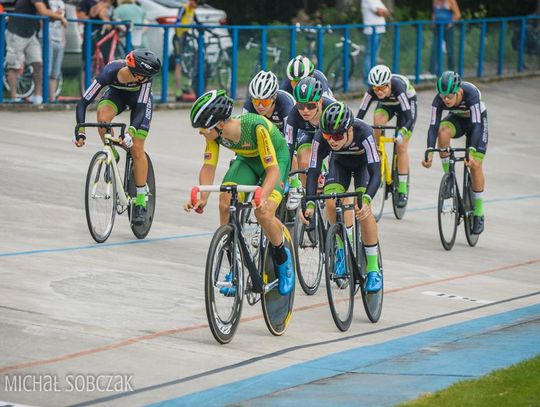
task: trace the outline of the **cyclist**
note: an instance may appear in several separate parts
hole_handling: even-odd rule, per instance
[[[274,72],[261,70],[254,76],[249,85],[249,94],[251,98],[246,100],[243,107],[243,113],[256,113],[267,118],[278,127],[281,133],[284,133],[284,128],[289,113],[293,107],[295,102],[293,97],[288,93],[279,89],[279,82]]]
[[[323,86],[319,80],[311,76],[307,76],[299,81],[293,92],[296,103],[292,110],[290,111],[285,128],[285,136],[289,145],[291,157],[296,153],[299,168],[303,169],[308,167],[309,161],[311,154],[311,147],[314,135],[319,126],[320,119],[323,109],[335,100],[323,96]],[[287,203],[288,209],[295,209],[300,202],[302,194],[298,192],[299,185],[292,184],[289,193],[289,199]],[[301,174],[300,178],[305,186],[305,175]]]
[[[326,77],[322,72],[316,69],[310,59],[302,55],[298,55],[289,61],[287,68],[287,78],[282,81],[280,88],[290,94],[292,94],[299,81],[309,76],[316,78],[321,83],[323,90],[323,95],[333,99],[334,97],[332,90],[331,90]]]
[[[262,181],[262,196],[260,204],[255,208],[255,215],[265,234],[270,241],[273,251],[273,256],[279,276],[279,293],[286,296],[294,286],[294,273],[291,254],[284,241],[284,226],[274,214],[283,196],[283,189],[290,167],[290,158],[286,142],[276,126],[267,119],[257,114],[247,113],[241,116],[231,116],[234,101],[228,97],[225,90],[213,90],[207,92],[197,99],[191,108],[191,123],[206,140],[204,162],[199,175],[199,181],[203,186],[214,182],[220,144],[237,153],[237,158],[233,161],[222,182],[224,184],[256,185]],[[230,194],[221,193],[220,198],[220,225],[228,223],[228,212],[230,204]],[[192,209],[202,208],[207,204],[209,193],[202,193],[200,199],[193,205],[190,201],[183,206],[188,213]],[[223,288],[222,294],[228,296],[236,294],[228,288]],[[226,278],[231,279],[232,275],[228,274]]]
[[[401,208],[406,206],[408,197],[407,183],[409,171],[409,163],[408,146],[417,117],[417,98],[415,89],[407,78],[401,75],[391,73],[390,69],[384,65],[377,65],[371,69],[368,75],[368,81],[370,88],[365,92],[356,117],[363,120],[370,105],[374,100],[378,101],[374,114],[373,121],[374,125],[384,125],[396,115],[396,125],[399,129],[396,138],[398,160],[397,164],[398,176],[398,198],[396,206]],[[375,139],[378,146],[381,130],[375,130]]]
[[[76,123],[84,123],[86,114],[86,109],[104,87],[109,86],[98,103],[97,112],[97,122],[110,123],[114,117],[121,113],[127,108],[131,109],[130,125],[126,134],[121,136],[125,147],[130,148],[130,152],[133,158],[135,181],[137,192],[132,220],[133,224],[143,224],[146,218],[146,185],[148,166],[144,146],[150,128],[153,106],[153,98],[151,90],[153,76],[161,71],[161,63],[154,53],[146,49],[137,49],[129,53],[124,60],[118,60],[109,62],[96,77],[77,104],[76,111]],[[83,147],[86,138],[84,128],[81,128],[73,141],[77,147]],[[98,128],[100,136],[104,141],[105,128]],[[118,152],[114,148],[113,150],[117,162],[119,158]]]
[[[438,95],[433,99],[431,121],[428,132],[427,143],[428,148],[433,148],[437,139],[439,148],[449,147],[451,139],[466,135],[466,146],[469,151],[469,159],[465,162],[471,171],[471,179],[474,203],[474,211],[472,233],[479,234],[483,232],[484,226],[483,193],[485,181],[482,165],[487,148],[488,136],[487,111],[479,90],[476,86],[468,82],[463,82],[459,74],[452,71],[445,71],[437,81],[436,88]],[[444,173],[449,171],[449,162],[448,153],[440,153]],[[423,167],[430,168],[432,164],[432,154],[430,154],[427,161],[422,161]],[[441,121],[442,110],[448,110],[449,114]]]
[[[359,119],[355,119],[350,108],[341,102],[334,102],[324,109],[320,119],[320,126],[314,137],[308,174],[306,191],[307,195],[315,195],[317,190],[317,181],[320,171],[322,160],[330,154],[329,171],[325,181],[323,194],[342,193],[347,191],[353,176],[355,191],[362,193],[361,206],[355,208],[355,216],[360,221],[362,240],[364,245],[367,261],[367,278],[366,291],[371,292],[378,292],[382,287],[382,275],[379,268],[378,259],[378,241],[377,224],[370,208],[371,201],[377,191],[381,178],[379,157],[371,126]],[[331,199],[326,202],[328,221],[332,224],[336,222],[336,207],[335,200]],[[337,250],[337,275],[345,274],[344,253],[342,248]],[[304,215],[307,219],[313,216],[315,205],[313,201],[308,201]]]

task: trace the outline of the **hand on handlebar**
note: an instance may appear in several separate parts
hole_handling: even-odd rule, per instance
[[[73,137],[72,142],[79,148],[85,145],[85,141],[86,137],[85,133],[80,132],[75,136]]]
[[[427,157],[427,161],[425,158],[422,162],[423,167],[428,168],[430,168],[432,165],[433,153],[428,153]]]
[[[186,212],[191,212],[191,210],[194,210],[199,213],[202,213],[203,208],[207,205],[207,199],[199,199],[194,205],[191,200],[191,198],[189,201],[185,203],[183,207]]]

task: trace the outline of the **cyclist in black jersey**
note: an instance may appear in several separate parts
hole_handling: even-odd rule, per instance
[[[281,133],[284,133],[284,128],[289,113],[293,107],[295,102],[291,94],[279,89],[279,85],[277,77],[273,72],[261,70],[254,76],[249,85],[249,92],[250,98],[245,101],[243,108],[243,113],[255,113],[264,116],[277,126]]]
[[[138,49],[129,53],[124,60],[118,60],[108,63],[96,77],[77,104],[76,111],[76,120],[79,124],[85,122],[86,109],[98,95],[103,88],[108,87],[98,104],[97,113],[97,122],[110,123],[116,115],[120,114],[127,108],[131,109],[130,126],[127,133],[123,136],[123,145],[130,149],[134,165],[134,173],[137,192],[132,220],[135,225],[144,223],[146,216],[146,185],[148,165],[144,148],[144,143],[149,131],[153,107],[153,99],[151,89],[152,77],[161,71],[161,62],[151,51],[144,49]],[[77,147],[82,147],[85,143],[85,129],[81,128],[73,141]],[[104,140],[105,128],[99,128],[99,134]],[[116,159],[119,160],[118,152],[113,149]]]
[[[318,80],[321,84],[323,91],[323,96],[335,99],[326,77],[323,73],[315,68],[313,63],[306,56],[299,55],[290,60],[287,66],[287,78],[282,81],[280,88],[290,94],[292,94],[299,81],[306,77],[311,76]]]
[[[407,78],[401,75],[393,74],[386,65],[377,65],[370,70],[368,77],[369,88],[364,95],[356,118],[364,119],[370,105],[374,100],[378,102],[373,119],[374,125],[384,125],[395,116],[397,117],[396,125],[399,129],[396,138],[398,160],[397,164],[398,176],[398,198],[396,206],[402,208],[406,206],[408,197],[407,183],[409,171],[409,163],[408,146],[417,117],[417,102],[416,91]],[[378,146],[381,131],[375,129],[375,139]]]
[[[445,71],[438,80],[436,86],[438,95],[433,99],[432,106],[431,123],[428,131],[427,144],[428,148],[434,148],[436,140],[441,148],[449,146],[451,139],[466,135],[466,145],[469,150],[469,159],[465,162],[471,171],[471,181],[473,190],[474,210],[472,233],[479,234],[483,232],[484,226],[483,194],[485,181],[482,165],[487,149],[488,139],[487,111],[479,90],[476,86],[468,82],[462,82],[460,75],[452,71]],[[449,166],[448,153],[440,153],[444,172],[448,172]],[[422,162],[423,167],[430,168],[432,164],[432,155],[429,155],[428,160]],[[442,110],[450,111],[441,122]]]
[[[377,224],[370,208],[371,201],[377,191],[381,179],[379,155],[375,144],[372,127],[359,119],[355,119],[350,108],[341,102],[333,102],[323,112],[320,121],[320,127],[315,134],[307,179],[307,195],[315,195],[317,190],[317,181],[320,171],[322,160],[330,154],[329,170],[323,191],[324,194],[345,193],[348,189],[353,176],[355,191],[362,192],[361,206],[355,208],[355,216],[360,221],[362,238],[367,258],[368,279],[366,287],[367,292],[378,292],[382,287],[382,275],[379,270],[378,259],[378,241]],[[328,220],[331,224],[336,223],[336,212],[335,199],[326,201]],[[338,249],[337,256],[337,274],[345,272],[344,263],[344,249]],[[307,202],[304,217],[309,218],[313,215],[315,206],[314,202]]]

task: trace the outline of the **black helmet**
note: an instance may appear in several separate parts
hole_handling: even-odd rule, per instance
[[[349,107],[342,102],[333,102],[325,108],[321,116],[320,123],[320,129],[323,133],[332,134],[338,134],[343,133],[353,124],[353,115]]]
[[[152,51],[145,49],[137,49],[130,52],[126,57],[126,63],[132,74],[137,75],[142,75],[147,77],[151,77],[157,74],[161,71],[161,62]]]
[[[320,100],[322,96],[323,90],[321,82],[313,77],[309,76],[300,80],[295,87],[293,92],[296,102],[303,103],[312,102],[316,102]]]
[[[233,106],[233,100],[227,96],[226,91],[222,89],[206,92],[195,101],[192,106],[190,115],[191,123],[194,128],[212,128],[220,121],[229,118],[231,114]]]
[[[437,81],[436,85],[436,89],[439,94],[444,95],[454,94],[458,91],[462,81],[460,75],[453,71],[445,71]]]

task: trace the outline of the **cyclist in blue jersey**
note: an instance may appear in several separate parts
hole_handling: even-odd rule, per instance
[[[433,99],[432,106],[431,123],[428,131],[427,144],[428,148],[434,148],[437,140],[440,148],[449,147],[451,139],[466,136],[466,146],[469,151],[469,159],[465,162],[471,171],[471,182],[473,191],[474,211],[472,234],[479,234],[483,232],[484,226],[483,194],[485,181],[482,165],[487,149],[488,139],[487,111],[479,90],[476,86],[468,82],[463,82],[459,74],[452,71],[445,71],[436,83],[436,87],[438,95]],[[449,172],[449,153],[440,153],[444,172]],[[432,154],[430,154],[427,161],[422,161],[423,167],[430,168],[432,164]],[[450,112],[441,122],[442,110]]]
[[[309,76],[313,77],[320,82],[323,90],[323,94],[325,97],[334,98],[333,92],[330,88],[327,78],[323,73],[315,68],[313,63],[306,56],[299,55],[290,60],[287,66],[287,78],[282,81],[280,88],[290,94],[292,94],[299,81]]]
[[[135,182],[137,190],[132,220],[135,225],[144,223],[146,216],[146,186],[148,165],[144,148],[144,144],[149,131],[153,108],[153,99],[151,89],[152,77],[161,71],[161,62],[151,51],[144,49],[138,49],[129,53],[124,60],[118,60],[108,63],[96,77],[77,104],[76,111],[76,123],[84,123],[87,108],[98,95],[103,88],[108,87],[98,104],[97,117],[98,122],[110,123],[119,114],[127,108],[131,109],[130,125],[126,134],[121,136],[125,147],[130,148],[130,152],[133,158]],[[85,143],[85,129],[81,128],[73,141],[77,147],[82,147]],[[105,128],[99,128],[99,134],[104,140]],[[118,153],[114,150],[116,160],[120,159]]]

